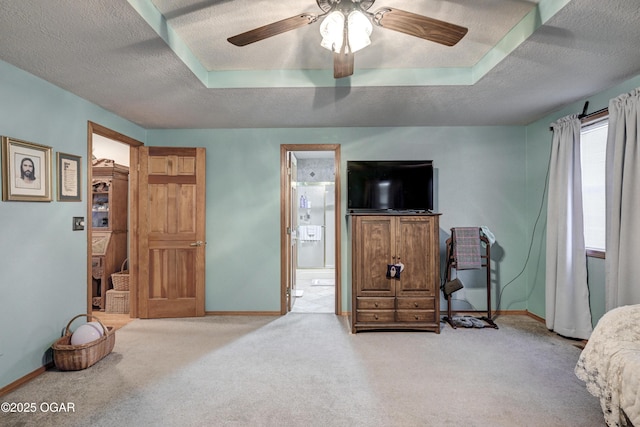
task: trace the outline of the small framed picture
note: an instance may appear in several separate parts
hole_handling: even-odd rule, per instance
[[[52,185],[52,165],[51,161],[52,149],[51,147],[2,136],[2,200],[7,201],[33,201],[48,202],[52,201],[51,189]]]
[[[57,152],[57,159],[56,163],[57,167],[57,201],[81,201],[81,157],[65,153]]]

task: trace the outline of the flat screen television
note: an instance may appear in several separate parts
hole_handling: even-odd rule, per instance
[[[347,161],[347,188],[348,208],[351,212],[358,211],[433,211],[433,162],[429,160],[411,160],[409,161]]]

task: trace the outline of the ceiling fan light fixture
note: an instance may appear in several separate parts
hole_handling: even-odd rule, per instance
[[[327,15],[321,24],[320,28],[320,32],[323,38],[321,46],[336,53],[340,53],[344,42],[344,37],[346,32],[349,45],[349,51],[353,53],[371,44],[370,37],[373,27],[368,17],[358,10],[351,11],[347,17],[340,11],[335,10]]]
[[[333,11],[327,15],[320,25],[320,32],[323,38],[320,45],[326,49],[336,52],[339,52],[343,44],[345,16],[339,11]]]
[[[353,10],[348,17],[348,34],[349,44],[353,53],[364,48],[371,44],[370,36],[373,29],[371,22],[368,17],[358,10]]]

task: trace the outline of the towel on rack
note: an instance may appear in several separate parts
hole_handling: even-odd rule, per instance
[[[480,231],[479,227],[456,227],[451,229],[452,233],[452,239],[454,252],[455,266],[456,270],[475,269],[480,269],[482,266],[480,236]]]
[[[320,241],[322,237],[322,226],[318,225],[303,225],[299,227],[299,240],[304,241]]]
[[[487,226],[482,226],[480,227],[481,235],[482,235],[487,238],[488,242],[489,242],[489,246],[491,246],[495,243],[496,239],[494,235],[489,229]]]

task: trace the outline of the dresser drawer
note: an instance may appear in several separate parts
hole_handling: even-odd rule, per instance
[[[395,312],[391,310],[372,310],[370,311],[358,311],[356,315],[356,321],[359,323],[393,323],[395,320]]]
[[[431,297],[410,297],[406,298],[398,297],[397,300],[397,309],[402,310],[402,309],[415,310],[433,310],[435,307],[435,298]]]
[[[395,309],[395,299],[391,297],[392,298],[384,298],[362,297],[358,297],[356,301],[357,301],[357,309],[362,310],[371,310],[382,309],[391,310]]]
[[[398,322],[435,322],[435,311],[431,310],[406,310],[402,311],[398,311],[396,314],[396,318]]]

